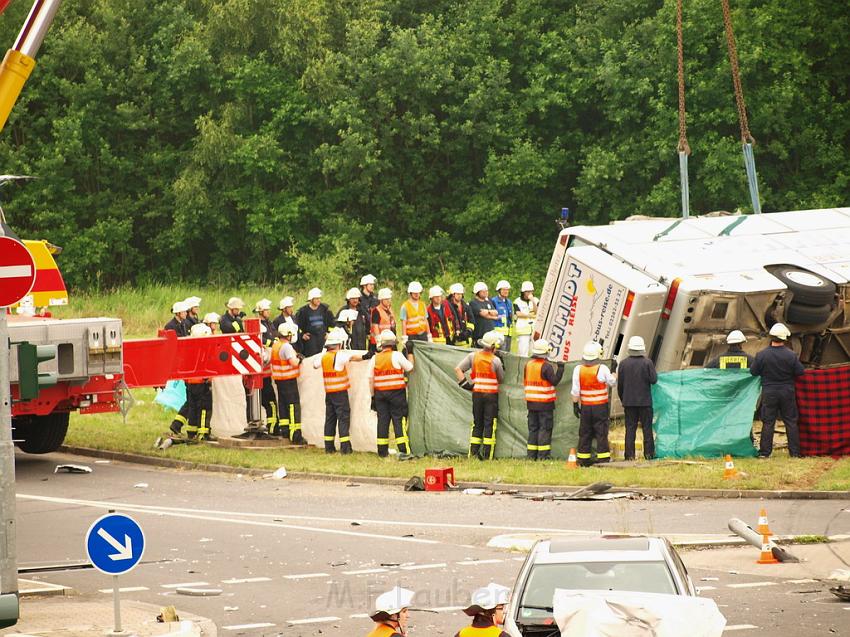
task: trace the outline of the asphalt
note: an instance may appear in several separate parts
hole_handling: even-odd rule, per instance
[[[850,534],[850,500],[779,500],[771,501],[690,499],[622,500],[591,502],[531,501],[504,495],[465,495],[461,493],[406,493],[397,485],[311,479],[272,480],[246,474],[206,472],[140,465],[60,454],[41,456],[18,455],[18,564],[31,570],[25,577],[70,587],[76,595],[51,597],[53,607],[90,601],[111,609],[111,579],[85,566],[83,537],[91,522],[109,508],[128,512],[144,526],[148,544],[142,565],[120,580],[123,600],[156,608],[174,604],[182,617],[186,612],[213,620],[221,634],[309,636],[366,634],[371,625],[365,613],[377,594],[398,584],[418,591],[411,635],[453,635],[466,621],[460,610],[472,590],[493,580],[511,586],[524,556],[487,546],[493,536],[518,533],[570,534],[627,533],[727,535],[726,520],[736,516],[754,524],[760,507],[766,505],[774,533],[834,535]],[[834,601],[823,578],[848,558],[843,543],[836,559],[804,577],[784,565],[755,568],[758,551],[750,548],[682,552],[696,584],[719,604],[734,632],[811,637],[845,631],[849,605]],[[53,474],[56,463],[88,464],[93,470],[90,474]],[[183,587],[221,590],[215,597],[189,597],[176,592]]]

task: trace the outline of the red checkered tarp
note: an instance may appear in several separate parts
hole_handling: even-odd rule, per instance
[[[802,455],[822,455],[837,456],[850,455],[850,366],[818,370],[808,369],[796,382],[796,397],[799,414],[799,426]]]

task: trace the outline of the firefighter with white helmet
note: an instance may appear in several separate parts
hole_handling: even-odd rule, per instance
[[[363,312],[361,306],[362,298],[362,294],[359,288],[353,287],[346,292],[346,303],[340,310],[337,315],[337,325],[343,327],[347,332],[349,336],[349,347],[352,349],[363,350],[368,349],[369,320],[368,315]],[[345,319],[343,320],[343,312],[346,312]]]
[[[494,459],[497,426],[499,385],[504,377],[504,367],[501,360],[495,353],[502,343],[502,335],[493,329],[484,335],[478,344],[482,349],[467,356],[454,368],[458,384],[461,388],[472,391],[473,424],[470,439],[469,457],[483,460]],[[470,372],[470,379],[466,378],[466,372]]]
[[[458,345],[466,346],[470,345],[470,340],[475,327],[474,318],[470,309],[469,305],[464,298],[464,286],[459,283],[454,283],[449,287],[448,305],[452,314],[455,332],[453,336],[453,344]]]
[[[186,316],[189,308],[184,301],[180,301],[173,303],[171,310],[173,315],[172,319],[168,321],[164,327],[164,329],[174,331],[178,337],[184,337],[188,335],[188,330],[185,323]]]
[[[289,439],[295,444],[303,444],[303,437],[301,429],[301,409],[298,382],[300,371],[301,358],[292,345],[292,340],[297,336],[297,329],[292,323],[282,322],[278,330],[278,338],[272,346],[271,359],[271,374],[277,388],[278,410],[280,425],[277,430],[277,435]]]
[[[367,323],[367,331],[369,335],[369,347],[374,350],[374,345],[371,339],[371,318],[374,308],[380,303],[375,292],[375,288],[377,281],[376,277],[371,274],[366,274],[360,278],[360,289],[361,293],[360,310],[366,317]]]
[[[786,344],[791,332],[783,323],[776,323],[769,330],[771,341],[769,346],[757,353],[750,369],[752,375],[762,377],[762,406],[761,410],[762,432],[760,437],[759,458],[767,458],[772,454],[774,429],[777,416],[781,416],[786,430],[790,457],[801,457],[796,398],[795,379],[803,374],[805,370],[798,357]]]
[[[511,637],[508,633],[499,628],[504,622],[505,609],[510,597],[510,588],[491,582],[488,586],[477,589],[472,593],[470,604],[463,612],[473,618],[471,625],[464,628],[457,632],[455,637]]]
[[[533,326],[537,308],[539,301],[534,295],[534,285],[529,281],[523,281],[520,290],[520,295],[514,300],[515,324],[515,331],[517,338],[517,353],[521,356],[529,356],[531,346]]]
[[[494,329],[503,335],[503,351],[510,352],[514,325],[514,314],[513,303],[509,298],[511,287],[508,281],[504,280],[500,280],[496,286],[496,290],[497,294],[491,300],[497,312],[497,317],[494,324]]]
[[[547,339],[537,339],[531,350],[532,357],[527,363],[524,370],[524,389],[528,415],[527,457],[532,460],[548,460],[551,456],[551,440],[554,424],[554,413],[557,396],[555,388],[560,383],[564,373],[564,362],[554,364],[547,360],[551,349]]]
[[[280,314],[271,322],[275,329],[279,333],[284,323],[290,327],[290,343],[298,352],[298,328],[294,319],[294,299],[290,296],[285,296],[279,302],[278,307]]]
[[[408,624],[408,609],[412,605],[415,595],[413,591],[396,586],[391,590],[381,594],[376,599],[374,608],[368,616],[378,625],[365,637],[406,637]]]
[[[208,326],[211,330],[212,334],[216,334],[219,330],[220,318],[221,318],[219,314],[215,312],[210,312],[205,314],[203,318],[203,323]]]
[[[754,358],[743,350],[743,344],[748,340],[741,330],[733,330],[726,336],[726,342],[729,347],[724,353],[706,363],[706,368],[725,369],[749,369],[752,365]]]
[[[472,337],[472,342],[473,346],[488,332],[494,329],[495,325],[495,321],[498,317],[498,313],[490,298],[488,296],[488,286],[483,282],[479,281],[474,284],[473,289],[474,296],[469,305],[469,308],[474,320],[474,327]]]
[[[242,311],[245,305],[244,301],[238,297],[231,297],[226,304],[226,312],[221,316],[220,327],[222,333],[227,334],[239,332],[244,332],[244,327],[241,319],[246,315]]]
[[[256,302],[254,312],[260,320],[260,339],[266,355],[265,360],[270,360],[272,347],[277,337],[277,331],[270,319],[272,304],[271,299],[263,298]],[[271,376],[264,376],[261,391],[261,404],[266,414],[266,426],[269,433],[273,435],[278,434],[279,418],[277,400]]]
[[[322,371],[325,393],[325,414],[324,435],[325,453],[336,453],[335,440],[338,431],[340,446],[340,453],[345,454],[353,453],[350,438],[350,407],[348,391],[350,387],[350,383],[347,366],[349,362],[367,360],[373,356],[372,352],[360,355],[350,351],[340,350],[347,339],[347,333],[341,328],[335,327],[329,333],[324,343],[326,348],[322,355],[314,358],[313,367]]]
[[[453,339],[455,332],[454,317],[447,301],[443,297],[444,291],[440,286],[436,285],[429,289],[429,303],[427,309],[427,319],[432,343],[453,344]]]
[[[618,395],[624,408],[625,432],[625,460],[635,460],[635,443],[637,428],[640,423],[643,439],[643,453],[645,459],[650,460],[655,457],[655,450],[652,426],[653,420],[653,406],[651,386],[657,382],[657,375],[654,364],[646,355],[646,346],[642,337],[637,335],[630,337],[627,346],[629,356],[620,363],[617,369],[617,387]]]
[[[199,314],[200,310],[201,298],[196,296],[191,296],[183,301],[187,308],[187,314],[184,322],[186,325],[187,333],[189,333],[192,326],[202,322]]]
[[[582,364],[574,368],[571,393],[573,400],[574,415],[580,420],[577,458],[579,466],[589,466],[593,464],[592,455],[592,442],[596,440],[596,462],[610,462],[610,452],[608,433],[610,423],[608,390],[616,384],[616,375],[610,371],[608,367],[600,362],[602,347],[598,342],[590,341],[583,347]]]
[[[298,310],[295,316],[295,322],[298,328],[300,336],[300,350],[304,357],[310,357],[322,351],[327,333],[335,325],[335,318],[327,304],[322,302],[322,291],[318,288],[312,288],[308,293],[307,298],[308,302]]]
[[[396,321],[392,306],[392,291],[388,288],[381,288],[378,292],[377,296],[379,304],[372,309],[370,319],[370,351],[377,351],[378,343],[380,339],[380,334],[387,330],[396,334]]]
[[[408,286],[408,292],[409,298],[402,303],[400,310],[400,319],[402,324],[401,339],[402,343],[406,345],[406,351],[409,357],[413,347],[411,341],[422,341],[426,342],[431,340],[427,318],[427,309],[425,303],[421,300],[422,286],[418,281],[412,281]]]
[[[210,379],[206,378],[190,378],[185,381],[186,385],[187,429],[187,438],[199,440],[210,439],[210,425],[213,402]],[[204,337],[212,334],[211,328],[202,323],[192,326],[190,337]]]
[[[377,414],[377,448],[379,457],[387,457],[389,452],[389,428],[392,421],[396,446],[401,456],[408,456],[410,452],[407,424],[408,406],[406,394],[406,383],[405,374],[413,370],[413,363],[396,350],[397,338],[393,332],[386,330],[380,334],[379,346],[380,350],[369,362],[369,376],[373,399],[373,408]]]

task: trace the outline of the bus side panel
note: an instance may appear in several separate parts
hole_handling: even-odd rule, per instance
[[[552,302],[559,287],[559,283],[566,256],[567,247],[570,237],[566,230],[560,234],[552,255],[544,284],[541,290],[533,329],[535,339],[544,333],[544,328],[550,321],[549,312],[558,304]]]

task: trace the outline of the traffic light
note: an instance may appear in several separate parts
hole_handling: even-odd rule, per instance
[[[18,351],[18,378],[19,400],[26,401],[37,398],[41,388],[57,385],[58,378],[56,372],[38,373],[38,367],[40,363],[55,359],[57,355],[57,347],[53,345],[34,345],[27,342],[17,343]]]

